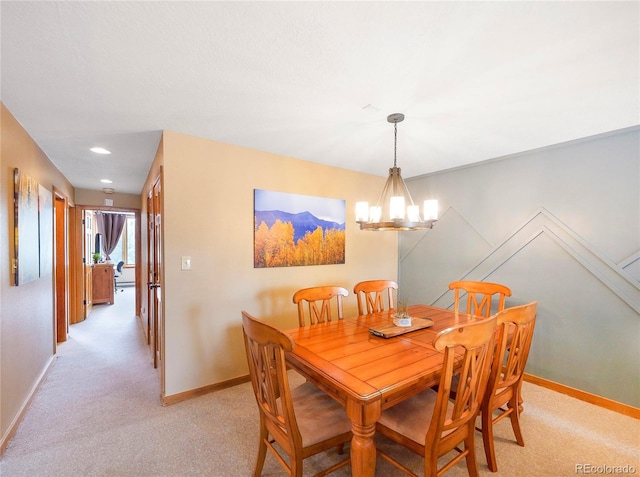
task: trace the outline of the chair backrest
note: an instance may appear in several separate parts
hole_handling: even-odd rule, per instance
[[[467,281],[455,281],[449,284],[449,289],[454,290],[455,294],[454,301],[454,312],[460,312],[461,291],[467,292],[467,298],[466,313],[474,315],[488,317],[504,309],[505,305],[505,297],[511,296],[511,290],[504,285],[489,282]],[[498,299],[497,307],[492,312],[492,303],[495,294]]]
[[[269,432],[287,452],[302,448],[302,440],[295,417],[286,368],[285,353],[292,350],[294,345],[291,339],[288,335],[242,311],[242,325],[250,376],[260,414]]]
[[[306,322],[305,318],[304,305],[306,301],[308,303],[309,317],[309,324],[322,323],[330,321],[332,317],[331,308],[331,300],[336,296],[338,320],[343,318],[342,297],[348,296],[348,292],[345,288],[337,286],[321,286],[302,289],[294,293],[293,297],[293,301],[298,307],[298,311],[299,325],[304,327]],[[317,302],[320,302],[320,308],[318,308]]]
[[[537,302],[508,308],[495,315],[498,327],[497,340],[493,362],[487,390],[487,400],[497,393],[508,387],[516,388],[520,386],[523,376],[530,349],[534,331],[536,318]]]
[[[387,297],[388,309],[394,308],[393,291],[398,289],[397,283],[390,280],[370,280],[357,283],[354,287],[354,293],[357,297],[358,311],[359,315],[365,314],[365,308],[363,305],[363,300],[366,305],[366,314],[383,311],[385,310],[384,297],[384,292],[387,292]]]
[[[124,264],[124,261],[119,261],[116,268],[117,272],[120,274],[122,273],[122,269]]]
[[[444,350],[444,363],[433,413],[424,446],[433,456],[432,461],[437,462],[438,456],[456,447],[465,437],[474,432],[475,420],[484,396],[488,380],[496,328],[495,317],[450,328],[439,333],[434,341],[435,348],[439,351]],[[457,389],[453,403],[449,401],[454,373],[457,379]],[[456,461],[465,455],[461,454]]]

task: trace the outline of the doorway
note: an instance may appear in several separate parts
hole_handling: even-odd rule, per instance
[[[73,211],[69,227],[72,245],[70,255],[73,297],[70,309],[70,324],[75,324],[89,317],[94,305],[94,296],[96,292],[104,293],[104,286],[94,292],[93,286],[98,277],[93,277],[94,270],[111,266],[109,273],[113,273],[111,284],[114,297],[102,297],[97,301],[108,303],[116,299],[118,291],[126,287],[135,289],[135,307],[133,311],[136,317],[140,317],[140,285],[141,281],[140,264],[140,209],[88,206],[76,206]],[[107,214],[117,214],[126,216],[123,231],[114,249],[108,257],[104,253],[104,239],[95,239],[98,232],[96,221],[96,213]],[[116,278],[114,271],[119,261],[124,261],[122,274]],[[97,254],[97,263],[94,263],[94,254]]]

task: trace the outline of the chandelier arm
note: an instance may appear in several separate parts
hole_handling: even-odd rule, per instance
[[[397,181],[399,184],[399,189],[401,189],[401,194],[399,194],[404,196],[404,197],[409,199],[409,204],[406,205],[415,205],[409,190],[406,184],[400,175],[400,172],[398,172],[398,177]]]
[[[390,186],[393,180],[391,174],[390,174],[386,181],[382,191],[379,197],[378,201],[376,205],[380,207],[384,207],[384,200],[386,196]]]
[[[390,170],[390,175],[388,180],[391,180],[392,184],[392,196],[401,196],[408,200],[407,205],[414,205],[412,197],[404,181],[401,176],[401,172],[400,168],[394,168]]]

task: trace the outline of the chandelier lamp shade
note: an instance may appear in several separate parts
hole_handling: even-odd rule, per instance
[[[394,124],[394,165],[389,170],[389,175],[376,206],[369,206],[368,202],[356,202],[356,221],[360,226],[360,230],[381,231],[405,231],[431,229],[438,218],[438,200],[425,200],[422,216],[419,205],[415,205],[408,189],[401,175],[401,170],[397,165],[397,124],[405,119],[402,113],[395,113],[388,116],[387,121]]]

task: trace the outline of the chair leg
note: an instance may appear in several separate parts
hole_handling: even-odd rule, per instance
[[[432,449],[430,449],[425,451],[424,469],[424,473],[425,477],[438,477],[438,457],[437,453]]]
[[[515,396],[509,404],[508,403],[509,407],[513,406],[512,411],[509,415],[513,431],[517,441],[518,445],[523,446],[525,445],[520,425],[519,423],[520,407],[517,396]]]
[[[482,435],[486,458],[489,469],[493,472],[497,472],[497,463],[495,455],[495,450],[493,436],[493,416],[489,409],[483,409],[481,410],[482,422]]]
[[[258,454],[255,467],[254,473],[254,477],[259,477],[261,476],[267,452],[266,439],[268,439],[268,431],[261,424],[260,434]]]
[[[465,440],[465,450],[469,450],[466,456],[466,462],[468,473],[470,477],[478,477],[477,458],[476,460],[474,437],[474,429],[473,426],[470,430],[469,434]]]
[[[297,454],[291,456],[290,466],[291,468],[291,477],[302,477],[303,466],[302,462],[302,458],[298,455]]]
[[[524,408],[523,406],[522,389],[522,380],[521,380],[518,385],[517,391],[518,397],[518,409],[520,413],[523,412]]]
[[[425,477],[436,477],[438,476],[437,467],[437,460],[435,463],[430,461],[425,461],[425,474],[424,472]]]

